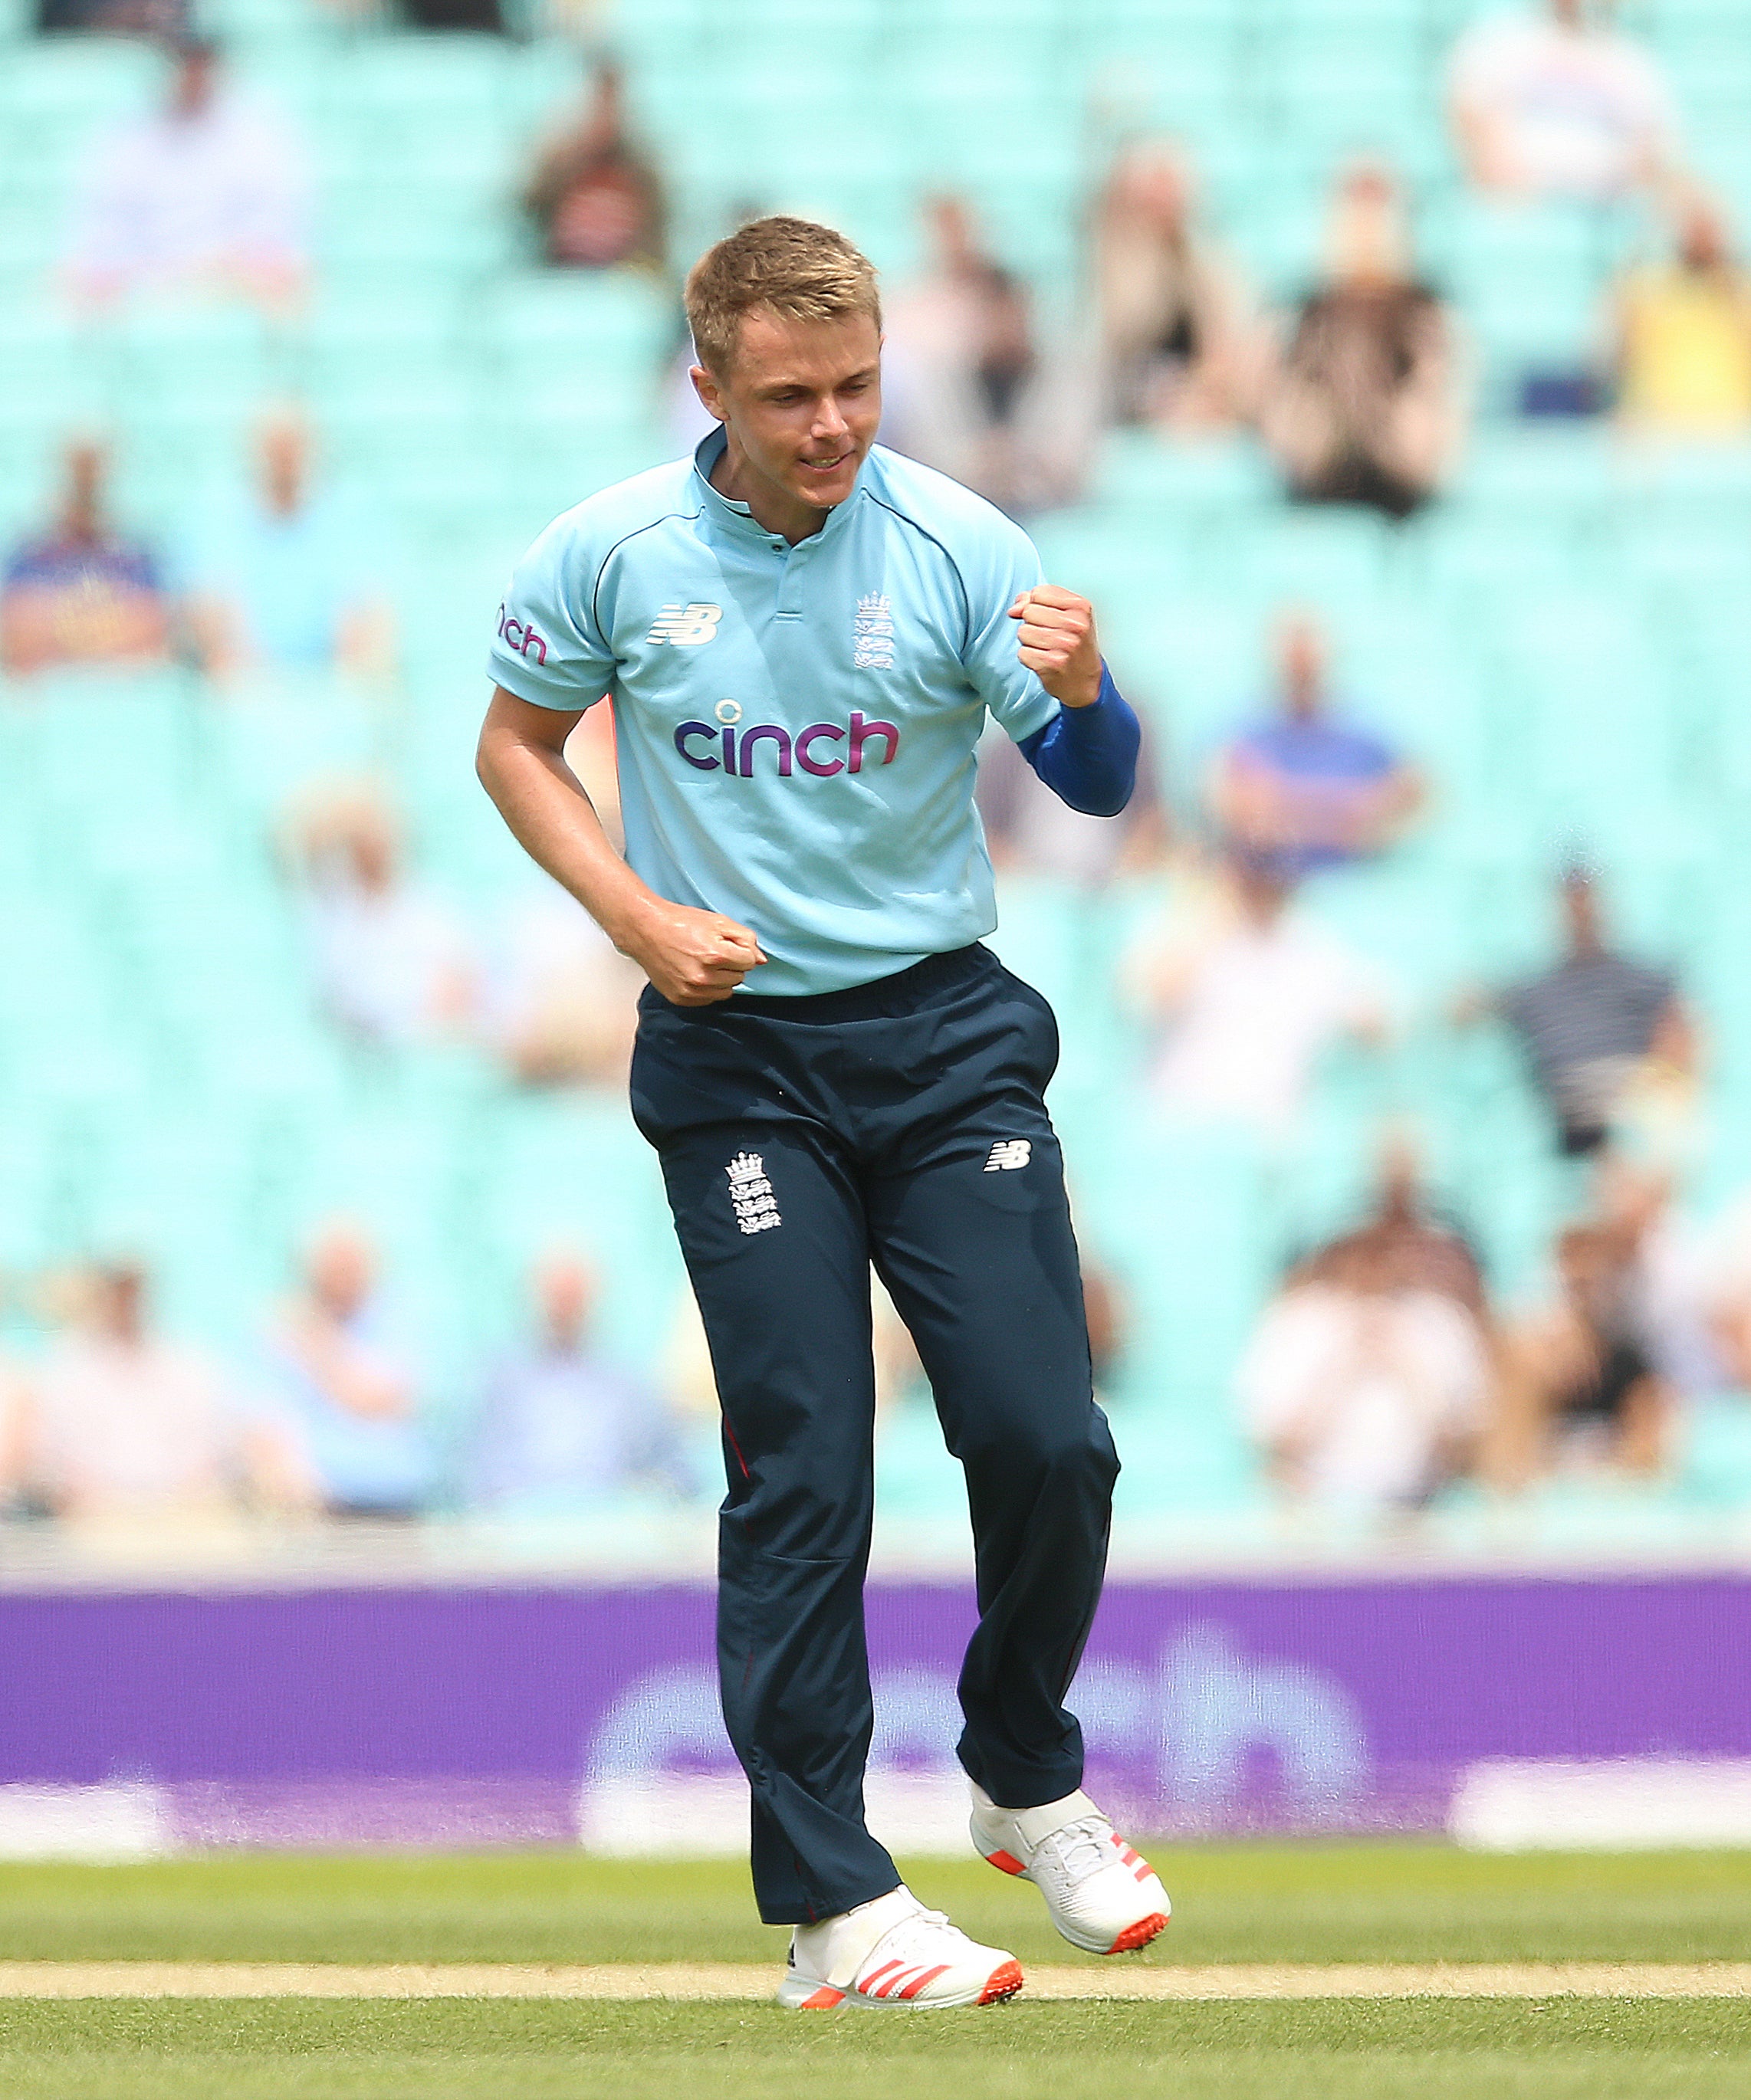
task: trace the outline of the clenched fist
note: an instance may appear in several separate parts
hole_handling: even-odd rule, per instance
[[[1009,617],[1019,622],[1018,644],[1021,661],[1037,673],[1046,690],[1067,708],[1090,706],[1099,697],[1103,673],[1092,607],[1086,599],[1057,586],[1041,585],[1020,594],[1009,610]]]
[[[692,1007],[720,1002],[732,996],[749,971],[767,960],[751,931],[723,915],[653,898],[630,926],[617,933],[616,944],[642,967],[658,992],[676,1006]]]

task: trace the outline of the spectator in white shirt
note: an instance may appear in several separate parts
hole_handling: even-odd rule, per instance
[[[1134,997],[1162,1031],[1152,1073],[1152,1092],[1159,1106],[1187,1122],[1234,1125],[1275,1143],[1292,1138],[1318,1060],[1346,1036],[1373,1043],[1386,1032],[1386,1002],[1381,974],[1338,941],[1304,906],[1292,904],[1290,887],[1271,874],[1240,863],[1218,883],[1184,901],[1141,944],[1130,968]]]
[[[288,1506],[305,1498],[306,1478],[287,1439],[246,1411],[215,1364],[198,1351],[158,1338],[148,1325],[146,1274],[134,1264],[117,1264],[96,1273],[87,1320],[51,1350],[32,1381],[24,1412],[24,1472],[33,1493],[56,1515],[75,1522],[175,1518],[211,1521],[247,1503]]]
[[[175,70],[165,107],[123,126],[101,143],[83,178],[66,272],[73,293],[83,303],[99,307],[136,293],[230,293],[276,311],[296,306],[303,292],[307,269],[308,175],[303,146],[281,119],[268,109],[221,89],[218,46],[205,39],[189,39],[173,47]]]
[[[1653,180],[1670,165],[1676,126],[1670,94],[1654,58],[1642,45],[1608,27],[1609,6],[1589,7],[1585,0],[1549,0],[1545,12],[1489,16],[1468,29],[1454,50],[1450,72],[1450,111],[1458,151],[1471,180],[1480,189],[1523,197],[1607,201]]]
[[[1467,1465],[1484,1423],[1492,1383],[1488,1352],[1475,1319],[1451,1296],[1413,1284],[1382,1242],[1351,1242],[1312,1265],[1267,1308],[1239,1367],[1236,1383],[1245,1426],[1265,1455],[1277,1485],[1293,1498],[1381,1514],[1413,1510]]]
[[[317,1001],[329,1019],[361,1047],[391,1049],[455,1038],[465,1033],[474,1018],[475,986],[472,960],[462,927],[440,896],[405,872],[396,824],[384,805],[372,795],[341,793],[301,814],[294,823],[294,844],[310,885],[309,926]]]

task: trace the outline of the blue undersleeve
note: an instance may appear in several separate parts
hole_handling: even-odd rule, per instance
[[[1091,705],[1080,708],[1063,708],[1044,727],[1020,741],[1018,747],[1038,777],[1072,809],[1096,816],[1115,816],[1128,805],[1134,787],[1141,728],[1135,713],[1118,690],[1103,661],[1099,699]]]

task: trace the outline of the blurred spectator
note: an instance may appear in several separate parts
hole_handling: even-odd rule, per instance
[[[1242,862],[1202,895],[1183,904],[1140,943],[1130,966],[1134,997],[1161,1034],[1151,1083],[1156,1101],[1174,1115],[1197,1122],[1231,1123],[1276,1141],[1292,1137],[1320,1057],[1344,1038],[1378,1043],[1387,1029],[1386,1001],[1381,975],[1341,943],[1280,880]]]
[[[1553,0],[1537,12],[1497,15],[1477,22],[1461,38],[1450,62],[1450,107],[1457,150],[1471,181],[1482,189],[1526,196],[1607,200],[1658,176],[1669,161],[1675,126],[1671,97],[1656,61],[1646,47],[1609,27],[1610,0]]]
[[[632,143],[626,126],[620,69],[610,64],[599,66],[590,95],[573,122],[543,145],[522,199],[539,234],[544,262],[553,267],[603,269],[626,264],[661,272],[665,264],[666,209],[662,184],[653,162]]]
[[[25,1407],[25,1472],[33,1492],[54,1514],[72,1521],[218,1519],[247,1503],[286,1508],[303,1499],[305,1479],[287,1440],[260,1421],[253,1422],[216,1365],[197,1351],[161,1339],[152,1331],[147,1316],[147,1277],[141,1267],[124,1262],[99,1269],[92,1277],[85,1318],[47,1354],[36,1374]]]
[[[268,1363],[272,1387],[327,1513],[334,1516],[391,1519],[417,1515],[431,1493],[435,1469],[432,1452],[418,1413],[418,1375],[413,1352],[378,1299],[376,1251],[361,1229],[336,1220],[319,1229],[305,1251],[303,1285],[276,1314],[268,1337]]]
[[[1211,811],[1231,851],[1285,883],[1320,869],[1378,853],[1394,843],[1422,805],[1426,791],[1421,776],[1381,738],[1333,712],[1329,682],[1328,639],[1313,615],[1298,610],[1280,619],[1276,639],[1280,702],[1275,717],[1245,732],[1220,752],[1209,786]]]
[[[1072,810],[1039,779],[1010,737],[993,727],[980,743],[975,800],[994,865],[999,870],[1050,875],[1089,890],[1100,888],[1124,874],[1139,871],[1161,859],[1167,843],[1166,818],[1156,781],[1152,733],[1145,729],[1133,800],[1116,819],[1090,817]]]
[[[1195,189],[1192,168],[1183,149],[1167,141],[1139,141],[1118,153],[1094,204],[1092,227],[1093,264],[1106,373],[1107,414],[1122,424],[1149,423],[1169,430],[1194,431],[1232,423],[1251,414],[1258,382],[1260,331],[1235,267],[1200,230],[1194,213]]]
[[[1360,1224],[1311,1254],[1300,1267],[1306,1274],[1321,1274],[1329,1261],[1359,1253],[1368,1257],[1377,1273],[1392,1274],[1400,1288],[1443,1296],[1464,1308],[1485,1332],[1489,1322],[1482,1269],[1475,1246],[1462,1229],[1434,1207],[1423,1186],[1416,1147],[1404,1133],[1393,1131],[1381,1145],[1373,1211]]]
[[[889,395],[883,440],[962,481],[1002,506],[1023,509],[1033,497],[1032,474],[1024,449],[1023,412],[1039,363],[1027,286],[982,245],[968,205],[957,197],[940,196],[926,207],[926,224],[931,254],[926,273],[892,300],[887,315]]]
[[[1731,1202],[1702,1235],[1700,1259],[1696,1265],[1700,1284],[1700,1305],[1716,1373],[1716,1389],[1734,1388],[1751,1394],[1751,1192],[1745,1192]],[[1691,1383],[1689,1391],[1703,1390],[1700,1383]]]
[[[1454,457],[1461,426],[1453,327],[1444,306],[1432,290],[1413,277],[1403,199],[1395,179],[1378,165],[1361,163],[1342,178],[1334,202],[1325,282],[1303,300],[1264,398],[1260,429],[1297,501],[1362,504],[1403,518],[1429,500]]]
[[[494,980],[489,988],[488,1027],[498,1053],[515,1078],[531,1087],[623,1082],[628,1070],[643,973],[619,953],[581,907],[556,884],[545,883],[519,903],[496,945]]]
[[[497,34],[506,33],[501,0],[399,0],[399,10],[413,29],[439,32],[471,32]],[[356,0],[345,0],[345,4],[356,4]]]
[[[197,534],[186,562],[186,615],[197,653],[210,677],[226,682],[254,670],[319,670],[330,668],[363,674],[382,674],[391,668],[394,649],[394,615],[376,579],[378,562],[369,533],[343,499],[312,488],[312,438],[308,426],[296,414],[281,412],[263,423],[257,444],[259,486],[254,499],[226,506]]]
[[[1707,436],[1742,435],[1751,429],[1751,274],[1732,256],[1725,218],[1716,203],[1695,192],[1686,197],[1678,214],[1677,253],[1665,264],[1629,272],[1617,289],[1618,416],[1627,426],[1650,433]]]
[[[294,305],[305,289],[308,175],[303,147],[281,118],[252,100],[222,90],[219,47],[208,39],[190,38],[172,46],[174,72],[166,107],[110,133],[85,171],[67,269],[72,290],[84,302],[103,305],[135,292],[231,293],[276,310]]]
[[[142,665],[164,662],[170,651],[170,606],[155,557],[144,547],[115,534],[106,519],[104,496],[107,464],[102,448],[92,442],[71,443],[65,452],[66,482],[60,518],[50,530],[21,544],[9,558],[0,587],[0,666],[14,677],[73,663]]]
[[[589,1343],[589,1326],[596,1295],[596,1282],[586,1264],[572,1255],[555,1253],[537,1265],[532,1281],[540,1326],[532,1344],[502,1361],[491,1377],[475,1437],[467,1491],[472,1506],[500,1513],[535,1514],[602,1502],[630,1488],[651,1485],[683,1495],[691,1489],[674,1427],[659,1396],[637,1379],[597,1356]]]
[[[1473,997],[1461,1003],[1457,1017],[1462,1023],[1496,1010],[1522,1042],[1537,1085],[1556,1120],[1560,1149],[1567,1158],[1594,1154],[1605,1145],[1620,1110],[1663,1079],[1687,1084],[1697,1070],[1697,1048],[1694,1030],[1670,973],[1620,955],[1607,947],[1602,928],[1597,890],[1590,876],[1578,869],[1568,871],[1561,881],[1567,951],[1552,969],[1491,999]]]
[[[0,1518],[29,1508],[30,1474],[29,1440],[31,1428],[28,1388],[20,1366],[8,1357],[0,1357]]]
[[[1377,1236],[1342,1242],[1302,1271],[1265,1312],[1238,1367],[1237,1388],[1245,1427],[1264,1452],[1277,1485],[1293,1498],[1362,1511],[1413,1511],[1470,1464],[1473,1449],[1486,1421],[1492,1384],[1488,1352],[1475,1317],[1449,1295],[1417,1284],[1389,1240]]]
[[[475,993],[472,964],[462,928],[441,899],[404,872],[396,825],[381,801],[368,792],[333,794],[294,818],[294,845],[309,881],[311,927],[318,1001],[329,1018],[362,1047],[390,1048],[455,1037],[464,1031],[471,1017]]]
[[[50,34],[82,32],[108,35],[175,38],[186,33],[188,14],[188,0],[38,0],[35,24],[39,33]]]
[[[1598,1220],[1624,1250],[1625,1316],[1643,1344],[1653,1371],[1674,1393],[1689,1398],[1718,1393],[1733,1383],[1729,1348],[1718,1323],[1722,1281],[1731,1271],[1731,1216],[1705,1225],[1683,1213],[1676,1200],[1677,1179],[1665,1165],[1609,1154],[1601,1162],[1595,1199]]]
[[[1642,1476],[1656,1471],[1662,1462],[1671,1410],[1671,1393],[1658,1374],[1634,1317],[1631,1242],[1616,1226],[1595,1223],[1572,1227],[1561,1234],[1556,1249],[1559,1288],[1554,1304],[1519,1325],[1509,1335],[1501,1467],[1504,1485],[1516,1486],[1545,1470],[1588,1470],[1604,1467]]]

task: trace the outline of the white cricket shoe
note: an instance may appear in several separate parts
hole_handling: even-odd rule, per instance
[[[1004,1872],[1030,1880],[1039,1888],[1055,1927],[1073,1946],[1102,1956],[1134,1951],[1148,1944],[1166,1927],[1171,1913],[1170,1901],[1156,1873],[1116,1833],[1110,1821],[1081,1790],[1052,1803],[1017,1811],[998,1807],[975,1784],[970,1834],[981,1856]]]
[[[873,2008],[922,2009],[990,2005],[1012,1997],[1023,1988],[1023,1972],[1012,1955],[974,1943],[939,1912],[927,1909],[903,1886],[887,1895],[820,1923],[794,1930],[787,1972],[777,1993],[779,2004],[792,2010],[827,2010],[842,2005]]]

